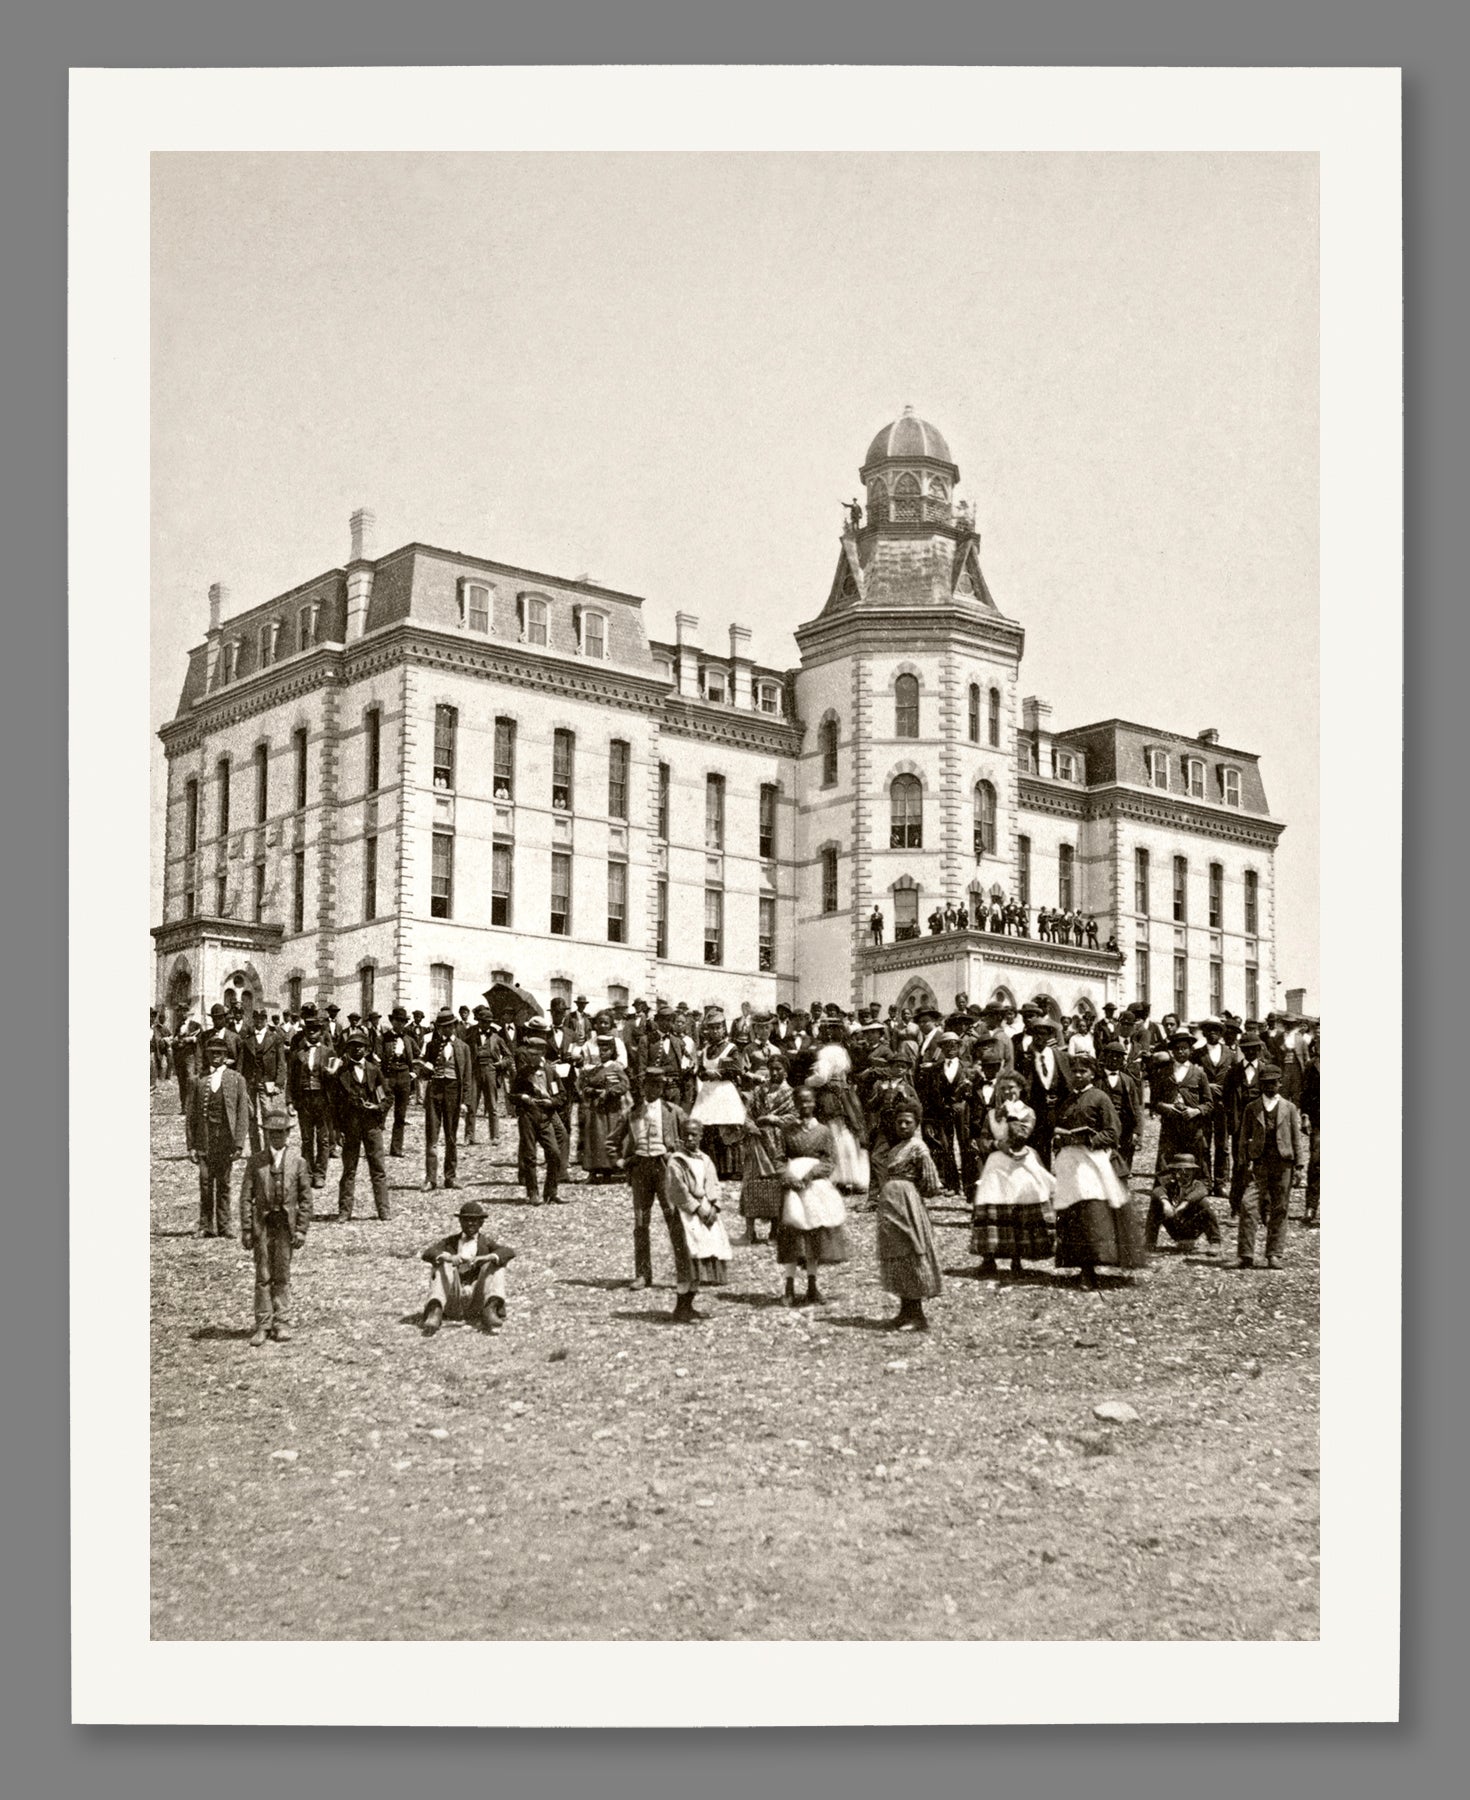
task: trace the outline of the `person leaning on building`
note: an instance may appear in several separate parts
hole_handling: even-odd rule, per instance
[[[189,1155],[199,1170],[200,1211],[197,1236],[222,1237],[230,1232],[231,1193],[230,1184],[233,1162],[245,1150],[248,1140],[249,1097],[244,1081],[228,1064],[229,1046],[223,1034],[210,1038],[206,1046],[207,1068],[193,1083],[186,1118],[186,1142]]]
[[[240,1193],[241,1242],[245,1250],[253,1252],[255,1265],[254,1328],[250,1341],[255,1348],[263,1345],[268,1334],[278,1343],[290,1339],[290,1283],[293,1254],[303,1246],[312,1219],[313,1203],[309,1168],[300,1153],[289,1145],[290,1117],[282,1106],[270,1107],[262,1120],[266,1146],[251,1153],[246,1162]]]

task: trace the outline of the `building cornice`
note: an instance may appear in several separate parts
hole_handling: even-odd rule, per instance
[[[1117,973],[1124,960],[1120,952],[1052,944],[1039,940],[971,930],[938,933],[882,946],[862,946],[859,951],[862,966],[873,973],[916,968],[952,962],[960,953],[979,954],[986,963],[1076,976],[1103,977]]]
[[[1022,810],[1078,819],[1124,818],[1174,829],[1182,827],[1200,835],[1263,848],[1273,847],[1286,827],[1284,823],[1266,816],[1220,807],[1150,789],[1138,789],[1115,783],[1083,789],[1024,774],[1018,780],[1018,800]]]
[[[759,713],[693,701],[669,695],[662,703],[661,729],[665,734],[794,757],[800,753],[802,734],[799,724]]]
[[[804,667],[845,655],[909,649],[922,645],[946,649],[971,647],[986,652],[998,651],[1019,661],[1024,648],[1025,628],[1003,616],[960,611],[954,606],[900,607],[861,604],[831,616],[823,615],[798,627],[794,633]]]
[[[190,918],[166,922],[150,929],[157,951],[166,954],[199,947],[206,941],[228,948],[246,950],[277,951],[283,942],[284,928],[280,922],[253,922],[221,917],[197,915]]]

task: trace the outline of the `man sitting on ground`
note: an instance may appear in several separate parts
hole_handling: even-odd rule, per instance
[[[1213,1255],[1222,1244],[1221,1232],[1210,1204],[1209,1185],[1203,1178],[1200,1164],[1192,1154],[1180,1154],[1167,1167],[1151,1193],[1145,1239],[1150,1250],[1156,1249],[1160,1228],[1187,1251],[1193,1250],[1199,1237],[1204,1236],[1210,1248],[1207,1254]]]
[[[488,1334],[496,1334],[505,1323],[505,1267],[516,1253],[511,1246],[497,1241],[482,1225],[488,1214],[481,1203],[471,1199],[459,1211],[459,1230],[426,1245],[420,1256],[433,1269],[429,1298],[421,1325],[425,1336],[435,1335],[446,1317],[480,1325]]]

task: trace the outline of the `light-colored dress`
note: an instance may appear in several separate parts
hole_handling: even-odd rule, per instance
[[[713,1161],[703,1150],[692,1154],[681,1150],[670,1154],[667,1167],[667,1191],[677,1209],[696,1283],[706,1286],[723,1285],[727,1280],[732,1251],[727,1233],[718,1211],[721,1198],[720,1184]],[[707,1224],[697,1216],[702,1203],[716,1207],[714,1218]]]
[[[1143,1266],[1146,1258],[1137,1211],[1118,1177],[1108,1152],[1117,1146],[1120,1127],[1112,1102],[1100,1088],[1091,1085],[1071,1101],[1059,1121],[1059,1131],[1085,1134],[1075,1142],[1061,1144],[1054,1152],[1057,1267],[1109,1266],[1131,1269]]]
[[[1012,1100],[1001,1110],[992,1107],[985,1113],[978,1140],[982,1150],[989,1149],[973,1194],[970,1250],[987,1259],[1044,1260],[1053,1256],[1053,1195],[1056,1181],[1029,1144],[1037,1120],[1033,1109],[1021,1102]]]
[[[924,1201],[942,1191],[934,1161],[922,1138],[916,1136],[896,1144],[889,1154],[887,1178],[878,1192],[876,1245],[881,1283],[886,1290],[903,1300],[919,1300],[937,1296],[942,1290],[942,1276],[931,1222]]]
[[[778,1263],[789,1268],[813,1260],[826,1265],[848,1261],[849,1249],[845,1227],[846,1211],[842,1196],[830,1179],[833,1147],[829,1128],[813,1120],[792,1124],[784,1133],[783,1202],[775,1238]]]

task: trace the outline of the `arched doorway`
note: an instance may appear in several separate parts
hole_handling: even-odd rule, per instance
[[[233,970],[222,985],[221,999],[225,1005],[233,1010],[237,1006],[244,1018],[249,1018],[254,1007],[263,997],[263,985],[253,965],[247,964]]]
[[[193,975],[187,960],[181,957],[175,963],[169,977],[165,999],[169,1028],[176,1035],[190,1014],[193,997]]]
[[[906,986],[900,995],[897,1005],[900,1016],[907,1010],[911,1015],[921,1007],[937,1008],[937,1002],[934,992],[927,982],[919,978],[914,978]]]

